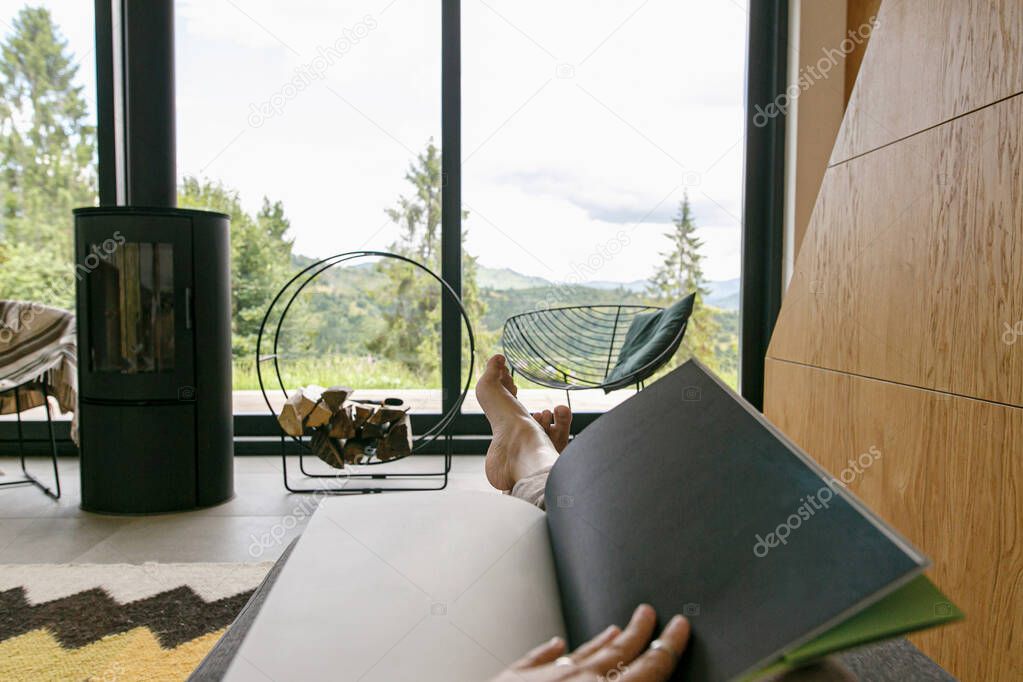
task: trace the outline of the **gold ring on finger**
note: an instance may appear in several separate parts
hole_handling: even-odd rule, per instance
[[[665,652],[672,658],[673,662],[677,662],[680,657],[680,653],[676,651],[667,643],[660,639],[654,639],[648,648],[652,651],[660,650]]]

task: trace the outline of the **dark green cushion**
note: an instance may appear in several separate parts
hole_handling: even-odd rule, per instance
[[[653,313],[643,313],[636,316],[630,325],[616,363],[605,379],[605,384],[611,384],[629,377],[635,372],[651,362],[668,349],[693,311],[695,294],[691,294],[669,307]]]

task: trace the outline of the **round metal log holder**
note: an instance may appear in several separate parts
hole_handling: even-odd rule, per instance
[[[279,390],[286,399],[290,396],[281,373],[281,330],[294,302],[307,287],[325,272],[344,263],[367,258],[391,259],[405,263],[428,276],[440,285],[442,291],[457,307],[468,334],[469,346],[469,366],[464,386],[458,398],[429,429],[414,438],[410,454],[383,461],[371,459],[367,462],[348,466],[333,473],[312,473],[305,468],[304,457],[312,452],[305,436],[290,436],[280,431],[283,483],[288,492],[320,494],[360,494],[399,491],[441,490],[447,486],[451,466],[453,437],[448,430],[458,414],[471,386],[474,367],[476,343],[470,319],[461,299],[449,284],[426,266],[402,255],[379,251],[362,250],[336,254],[308,265],[292,277],[277,293],[264,314],[257,337],[255,368],[260,390],[269,411],[276,421],[278,415],[270,398],[270,393]],[[442,436],[445,441],[443,466],[440,471],[420,472],[361,472],[361,468],[392,464],[419,452]],[[335,483],[305,487],[294,487],[289,480],[287,443],[289,438],[298,444],[298,468],[306,478],[318,481],[331,478]],[[427,483],[381,487],[378,482],[389,479],[399,481],[425,479]],[[272,327],[272,351],[264,355],[263,348]],[[272,363],[273,375],[265,376],[263,367]],[[279,308],[280,312],[275,323],[270,322]]]

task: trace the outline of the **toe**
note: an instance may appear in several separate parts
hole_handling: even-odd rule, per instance
[[[503,355],[495,354],[488,359],[485,369],[485,374],[492,374],[499,377],[501,371],[505,368],[505,359]]]
[[[551,426],[553,419],[553,413],[549,410],[544,410],[541,417],[542,419],[542,424],[545,428],[545,430],[549,430]]]
[[[553,414],[553,425],[550,429],[549,434],[557,450],[560,452],[567,446],[569,439],[572,416],[571,410],[566,406],[562,405],[556,407]]]
[[[550,422],[545,422],[543,418],[543,412],[536,412],[531,414],[533,418],[548,435],[550,435]]]
[[[501,374],[501,383],[513,396],[517,395],[517,387],[515,384],[511,374],[507,367],[503,367]]]

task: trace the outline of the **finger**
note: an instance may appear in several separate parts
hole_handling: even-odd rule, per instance
[[[617,625],[612,625],[579,647],[570,655],[573,660],[579,662],[590,656],[601,648],[605,646],[620,634],[621,630]]]
[[[634,660],[643,650],[650,640],[653,633],[656,621],[656,615],[651,605],[641,604],[634,612],[627,627],[606,646],[597,651],[580,663],[589,669],[602,674],[621,664],[627,664]]]
[[[525,669],[534,667],[552,662],[564,653],[566,645],[564,640],[559,637],[555,637],[550,640],[529,651],[525,656],[514,663],[512,667],[515,669]]]
[[[664,629],[658,639],[668,646],[674,654],[663,649],[649,649],[629,665],[624,680],[648,682],[657,682],[668,680],[678,663],[676,655],[681,656],[687,644],[690,634],[690,624],[684,617],[676,615]]]
[[[544,410],[542,413],[543,424],[545,428],[549,428],[553,421],[553,413],[549,410]]]

